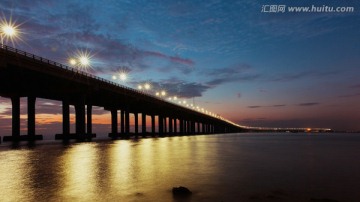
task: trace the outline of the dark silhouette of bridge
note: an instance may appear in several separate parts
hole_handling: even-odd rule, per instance
[[[55,139],[90,139],[97,136],[92,131],[92,106],[102,107],[111,112],[111,131],[108,136],[113,138],[133,136],[151,136],[224,133],[231,133],[243,131],[243,127],[217,116],[213,116],[187,107],[175,104],[137,90],[126,87],[67,66],[17,49],[2,44],[0,51],[0,96],[11,99],[12,109],[12,136],[4,136],[4,141],[37,140],[43,139],[41,135],[36,135],[35,126],[35,119],[36,113],[35,108],[36,98],[62,101],[62,134],[56,134]],[[20,135],[20,97],[27,97],[28,117],[27,135]],[[70,104],[75,107],[75,133],[70,134]],[[130,134],[130,113],[134,114],[135,132]],[[146,116],[151,116],[151,131],[146,131]],[[139,114],[141,114],[141,133],[139,133]],[[120,118],[120,128],[118,124],[118,115],[120,111]],[[157,117],[159,124],[154,124]]]

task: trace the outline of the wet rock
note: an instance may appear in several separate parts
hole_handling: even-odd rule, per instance
[[[174,198],[186,198],[191,196],[192,194],[192,193],[188,188],[181,186],[177,187],[173,187],[172,191]]]

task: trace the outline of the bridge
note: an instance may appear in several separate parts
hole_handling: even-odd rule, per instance
[[[202,111],[173,103],[160,98],[104,79],[50,60],[2,44],[0,51],[0,96],[11,99],[12,111],[12,135],[3,137],[3,141],[40,140],[44,137],[35,133],[35,122],[36,112],[35,105],[37,97],[62,102],[62,134],[55,134],[55,139],[74,139],[85,140],[97,137],[92,131],[92,106],[102,107],[111,112],[111,130],[108,137],[115,138],[129,137],[130,135],[153,136],[199,134],[226,133],[242,132],[244,128],[219,116],[206,113]],[[27,135],[20,135],[20,97],[27,97],[28,115]],[[75,133],[70,133],[70,105],[75,107]],[[134,115],[134,133],[130,133],[130,113]],[[151,131],[146,131],[146,116],[151,116]],[[141,134],[139,130],[139,115],[141,115]],[[118,119],[120,113],[120,127]],[[158,120],[156,125],[154,119]]]

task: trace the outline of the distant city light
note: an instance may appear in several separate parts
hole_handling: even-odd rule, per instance
[[[161,90],[161,96],[165,96],[166,94],[167,93],[163,90],[162,92]]]

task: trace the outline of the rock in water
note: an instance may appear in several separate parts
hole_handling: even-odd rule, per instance
[[[188,188],[180,186],[181,187],[173,187],[172,192],[174,197],[177,198],[185,198],[191,196],[192,193]]]

